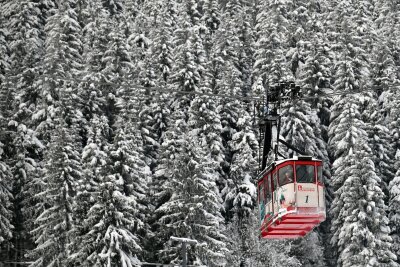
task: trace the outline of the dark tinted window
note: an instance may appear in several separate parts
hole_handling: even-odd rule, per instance
[[[283,167],[279,169],[279,185],[281,186],[285,185],[289,183],[293,183],[294,182],[294,178],[293,169],[292,165],[288,165],[288,166]]]
[[[296,181],[299,183],[314,183],[314,166],[312,165],[297,165],[296,168]]]
[[[317,176],[318,182],[323,183],[322,168],[322,166],[317,166]]]

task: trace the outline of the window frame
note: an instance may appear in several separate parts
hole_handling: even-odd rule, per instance
[[[316,171],[317,180],[317,184],[320,185],[324,185],[323,178],[323,169],[322,165],[318,165],[316,166],[317,172]]]
[[[310,163],[311,162],[306,162],[298,164],[300,163],[295,164],[295,169],[294,167],[295,173],[295,179],[296,183],[309,183],[316,184],[316,167],[314,162]],[[313,180],[312,182],[306,181],[298,181],[298,172],[297,168],[300,167],[307,167],[310,166],[313,168],[313,173],[312,178],[313,176]]]
[[[279,186],[282,186],[296,182],[295,181],[294,168],[294,164],[292,162],[288,162],[288,163],[281,166],[279,168],[277,172],[278,172],[278,176]],[[289,181],[285,179],[285,180],[281,185],[281,180],[282,182],[280,175],[281,177],[281,170],[283,170],[287,168],[287,167],[291,167],[292,177],[292,181],[289,182]],[[285,172],[287,172],[286,170]]]

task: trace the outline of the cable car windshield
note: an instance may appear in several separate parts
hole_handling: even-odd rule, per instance
[[[312,165],[297,165],[296,168],[296,179],[297,183],[314,183],[314,166]]]

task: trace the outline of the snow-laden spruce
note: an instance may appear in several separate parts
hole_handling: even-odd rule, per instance
[[[35,229],[30,233],[34,236],[37,247],[28,255],[35,260],[30,266],[65,266],[66,260],[68,256],[68,251],[67,246],[70,240],[69,231],[73,228],[72,206],[76,188],[76,184],[81,178],[81,160],[76,144],[76,137],[63,119],[61,113],[60,116],[56,121],[56,130],[53,131],[49,150],[46,159],[46,174],[42,181],[45,185],[42,192],[38,194],[44,205],[44,211],[35,219]]]
[[[3,160],[3,145],[1,142],[0,145],[0,203],[0,246],[4,246],[9,245],[10,240],[12,237],[12,233],[14,228],[11,222],[12,214],[11,208],[12,204],[11,183],[10,179],[11,177],[11,173],[9,167]]]

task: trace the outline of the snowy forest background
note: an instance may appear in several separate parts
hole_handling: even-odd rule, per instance
[[[329,1],[279,0],[0,0],[0,266],[20,266],[6,262],[29,262],[31,266],[138,266],[140,261],[170,263],[180,263],[180,244],[169,240],[171,236],[194,239],[199,243],[189,249],[190,263],[211,266],[398,266],[400,262],[400,82],[400,2],[396,0],[335,0]],[[301,241],[259,241],[255,182],[258,166],[258,126],[253,114],[254,103],[248,100],[203,96],[210,93],[243,97],[262,96],[265,89],[281,80],[292,80],[301,86],[306,98],[284,104],[282,136],[292,144],[323,160],[329,212],[327,221]],[[175,91],[193,92],[181,95]],[[281,151],[289,157],[292,151]]]

